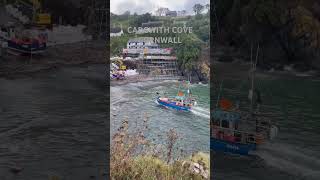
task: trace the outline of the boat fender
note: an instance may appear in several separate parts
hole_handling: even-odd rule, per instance
[[[256,134],[255,138],[256,142],[257,145],[258,143],[258,145],[263,143],[263,139],[264,139],[262,134]]]
[[[270,129],[270,133],[269,136],[270,140],[274,139],[277,135],[278,133],[278,127],[273,125],[272,125]]]

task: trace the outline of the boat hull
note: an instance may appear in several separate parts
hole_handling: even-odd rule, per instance
[[[256,145],[254,144],[245,144],[230,142],[227,141],[214,138],[211,138],[210,147],[211,150],[222,152],[234,154],[245,155],[250,155],[250,151],[251,152],[256,150]]]
[[[37,44],[19,44],[13,41],[9,40],[8,43],[8,49],[19,53],[26,54],[39,54],[43,53],[46,49],[47,48],[45,43]]]
[[[179,106],[178,106],[173,103],[161,101],[158,97],[157,99],[157,103],[162,106],[166,107],[180,111],[190,111],[191,109],[191,107]]]

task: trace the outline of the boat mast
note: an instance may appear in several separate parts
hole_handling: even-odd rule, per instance
[[[252,54],[252,44],[251,47],[251,69],[252,73],[251,76],[252,74],[251,81],[251,90],[250,97],[251,101],[250,110],[251,118],[253,115],[253,102],[254,86],[254,82],[256,67],[258,60],[259,50],[260,46],[259,48],[259,43],[258,43],[256,56],[255,63],[253,63]]]
[[[222,90],[223,80],[220,85],[220,87],[217,100],[216,107],[217,109],[218,107],[218,106],[220,99],[220,95]]]
[[[189,73],[189,80],[187,85],[187,89],[188,97],[190,97],[190,89],[191,79],[191,75]]]

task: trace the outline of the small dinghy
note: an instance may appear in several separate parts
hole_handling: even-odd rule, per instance
[[[20,39],[15,38],[8,40],[8,47],[7,47],[10,52],[15,52],[19,54],[39,54],[43,53],[46,49],[47,48],[46,43],[45,41],[39,38],[24,38]]]

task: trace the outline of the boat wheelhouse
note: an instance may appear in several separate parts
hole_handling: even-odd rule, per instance
[[[212,124],[211,133],[211,140],[210,145],[213,150],[231,153],[244,155],[248,155],[252,151],[256,150],[256,145],[262,143],[263,139],[261,135],[258,133],[246,131],[245,129],[241,129],[241,116],[240,112],[234,111],[228,111],[221,109],[215,109],[211,115],[212,121],[211,126]]]

